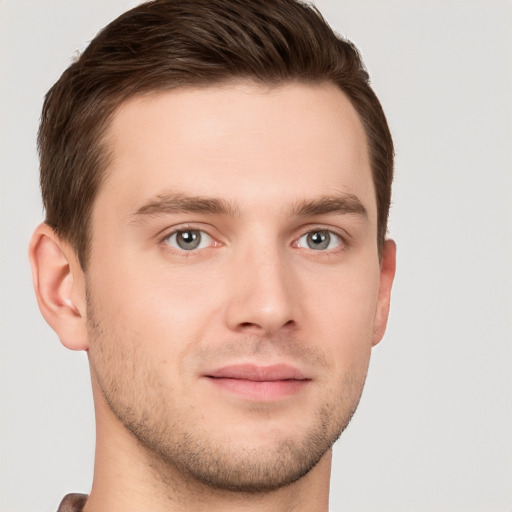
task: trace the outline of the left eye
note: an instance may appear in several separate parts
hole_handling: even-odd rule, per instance
[[[301,248],[306,248],[319,251],[325,250],[334,249],[342,245],[342,240],[340,236],[333,232],[328,230],[316,230],[307,233],[298,239],[297,246]]]
[[[183,251],[191,251],[205,248],[212,245],[212,238],[204,232],[200,230],[188,229],[183,229],[185,230],[176,231],[166,238],[165,242],[171,247]]]

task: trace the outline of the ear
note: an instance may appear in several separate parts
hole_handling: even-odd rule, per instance
[[[36,229],[31,239],[29,247],[29,257],[32,270],[33,283],[40,311],[48,323],[57,334],[63,345],[72,350],[88,350],[86,311],[85,277],[74,251],[68,243],[58,237],[50,226],[43,222]]]
[[[396,268],[396,243],[392,240],[386,240],[382,252],[380,267],[380,278],[379,295],[374,325],[373,346],[380,342],[385,333],[390,307],[390,296]]]

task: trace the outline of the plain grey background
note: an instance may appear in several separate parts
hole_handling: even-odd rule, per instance
[[[389,233],[398,243],[398,268],[389,327],[383,342],[374,350],[368,381],[358,412],[335,448],[331,498],[331,511],[374,512],[510,512],[512,508],[512,228],[512,75],[512,1],[503,0],[317,0],[317,4],[334,28],[354,41],[361,50],[394,133],[397,150],[396,181]],[[33,295],[26,248],[33,227],[42,220],[35,141],[43,95],[73,58],[105,23],[138,2],[126,0],[0,0],[1,101],[0,126],[0,334],[1,450],[0,511],[5,512],[54,512],[65,492],[90,490],[93,463],[94,425],[86,355],[65,350],[40,315]]]

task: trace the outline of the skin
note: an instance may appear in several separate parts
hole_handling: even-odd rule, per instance
[[[30,250],[36,293],[43,314],[68,348],[88,351],[97,421],[97,447],[93,487],[85,511],[232,510],[327,511],[332,444],[351,419],[362,392],[372,347],[384,336],[395,265],[395,244],[387,240],[380,261],[377,249],[377,209],[363,126],[346,96],[333,85],[286,84],[271,88],[248,82],[196,89],[188,88],[131,99],[119,109],[107,134],[113,157],[93,208],[91,258],[84,274],[73,250],[44,224],[35,231]],[[276,364],[294,367],[303,377],[293,383],[262,385],[211,377],[222,367],[244,364],[264,368]],[[202,236],[201,244],[193,250],[184,249],[182,233]],[[328,245],[314,244],[315,236],[331,237]]]

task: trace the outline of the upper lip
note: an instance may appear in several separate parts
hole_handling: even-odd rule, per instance
[[[299,369],[287,364],[278,364],[266,366],[261,366],[253,364],[237,364],[226,366],[209,372],[204,376],[215,378],[225,378],[254,381],[261,381],[302,380],[310,380]]]

